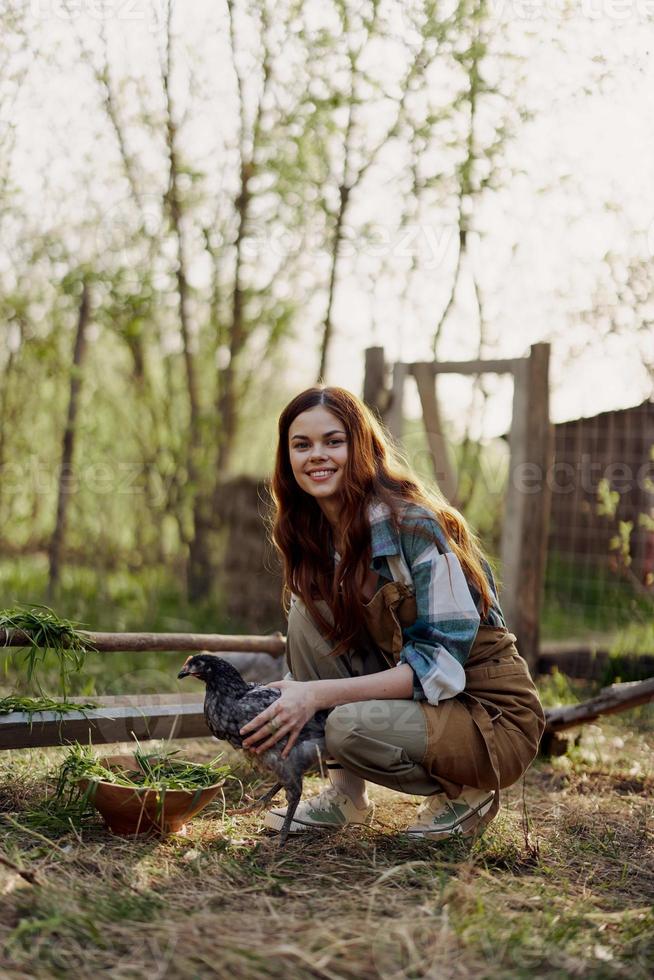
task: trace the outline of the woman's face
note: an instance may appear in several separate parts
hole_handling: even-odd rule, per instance
[[[296,481],[303,490],[316,498],[319,504],[323,501],[335,501],[341,493],[344,476],[344,469],[348,454],[347,437],[341,421],[323,406],[318,405],[296,416],[289,429],[289,453],[291,465]]]

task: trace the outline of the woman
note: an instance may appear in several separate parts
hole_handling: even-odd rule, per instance
[[[283,562],[285,596],[289,599],[286,659],[289,673],[273,685],[282,691],[279,699],[242,729],[248,749],[260,753],[288,734],[288,753],[304,723],[320,708],[330,709],[326,727],[329,785],[317,796],[300,803],[290,831],[368,822],[372,816],[365,780],[426,798],[407,831],[411,836],[439,839],[456,834],[471,835],[487,824],[498,811],[500,788],[514,784],[534,758],[544,725],[543,712],[527,669],[504,622],[490,568],[461,515],[399,465],[378,422],[355,396],[341,388],[318,386],[302,392],[282,411],[272,491],[276,508],[272,536]],[[265,825],[280,830],[285,808],[268,811]]]

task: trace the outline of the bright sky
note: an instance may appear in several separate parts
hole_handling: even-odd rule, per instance
[[[510,150],[510,165],[518,172],[499,193],[487,198],[474,221],[482,236],[472,243],[471,253],[486,300],[492,356],[520,356],[533,341],[553,340],[552,410],[555,421],[638,403],[652,393],[652,381],[643,364],[643,349],[622,341],[573,353],[590,335],[577,313],[587,305],[601,272],[601,257],[609,250],[654,258],[654,0],[547,0],[493,0],[491,7],[510,32],[514,49],[525,56],[525,82],[519,98],[536,116],[524,125]],[[31,15],[33,45],[58,49],[58,59],[71,67],[60,76],[42,67],[32,73],[19,102],[16,171],[39,216],[55,213],[58,202],[42,191],[40,173],[47,171],[50,187],[60,188],[65,202],[83,174],[90,180],[105,167],[105,147],[95,139],[100,125],[95,92],[87,73],[75,61],[72,27],[91,38],[102,15],[110,29],[114,63],[136,83],[155,52],[161,24],[161,3],[154,0],[70,0],[70,8],[85,12],[68,21],[61,0],[25,0]],[[382,342],[390,359],[428,359],[434,327],[449,291],[457,241],[443,214],[433,212],[388,245],[399,272],[374,281],[376,262],[364,253],[345,260],[345,277],[335,305],[336,334],[327,381],[361,391],[364,347]],[[466,269],[440,350],[441,358],[456,359],[477,355],[476,311],[469,275]],[[192,52],[194,43],[221,45],[221,6],[207,0],[187,0],[178,6],[178,24]],[[322,295],[307,306],[309,328],[289,359],[289,381],[299,387],[313,382],[317,363],[314,327],[321,315]],[[506,431],[510,417],[511,382],[496,378],[482,431],[488,436]],[[452,377],[440,385],[445,415],[454,422],[467,412],[468,383]],[[413,249],[428,259],[405,308],[399,302],[405,267]],[[220,57],[215,57],[213,77],[202,82],[228,94],[230,82]],[[382,196],[371,202],[366,216],[382,225],[391,203]],[[202,151],[202,127],[190,128],[188,136]],[[406,392],[410,415],[418,410],[414,393]],[[648,338],[650,358],[654,361],[654,338]]]

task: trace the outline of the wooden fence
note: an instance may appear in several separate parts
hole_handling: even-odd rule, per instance
[[[52,711],[34,713],[14,712],[0,716],[0,750],[63,745],[75,742],[98,744],[129,741],[136,737],[139,741],[206,737],[209,733],[203,715],[204,688],[198,685],[195,691],[168,694],[101,696],[93,698],[96,708],[63,714]],[[279,633],[267,636],[160,633],[100,633],[82,632],[90,649],[98,653],[160,651],[180,654],[207,651],[229,656],[259,654],[281,659],[285,651],[285,637]],[[609,713],[652,701],[654,697],[654,678],[644,681],[613,685],[601,692],[599,696],[581,704],[552,709],[548,713],[548,728],[550,735]],[[543,644],[538,664],[545,672],[556,666],[565,670],[566,654],[572,655],[569,662],[573,673],[580,663],[585,673],[581,676],[592,676],[596,663],[602,663],[605,652],[579,647],[567,650],[560,644]],[[24,647],[27,639],[25,633],[0,631],[0,647]],[[68,698],[69,702],[88,703],[86,698]],[[643,658],[648,666],[651,658]]]

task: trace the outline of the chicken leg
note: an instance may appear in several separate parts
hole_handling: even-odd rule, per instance
[[[230,815],[239,814],[243,814],[251,812],[258,807],[262,806],[271,801],[278,792],[283,788],[283,784],[281,782],[277,782],[273,787],[260,797],[256,798],[253,802],[242,808],[235,809],[229,811]]]
[[[285,787],[287,803],[287,807],[280,835],[279,847],[281,848],[285,845],[290,829],[291,824],[301,797],[302,791],[302,780],[298,780]]]

